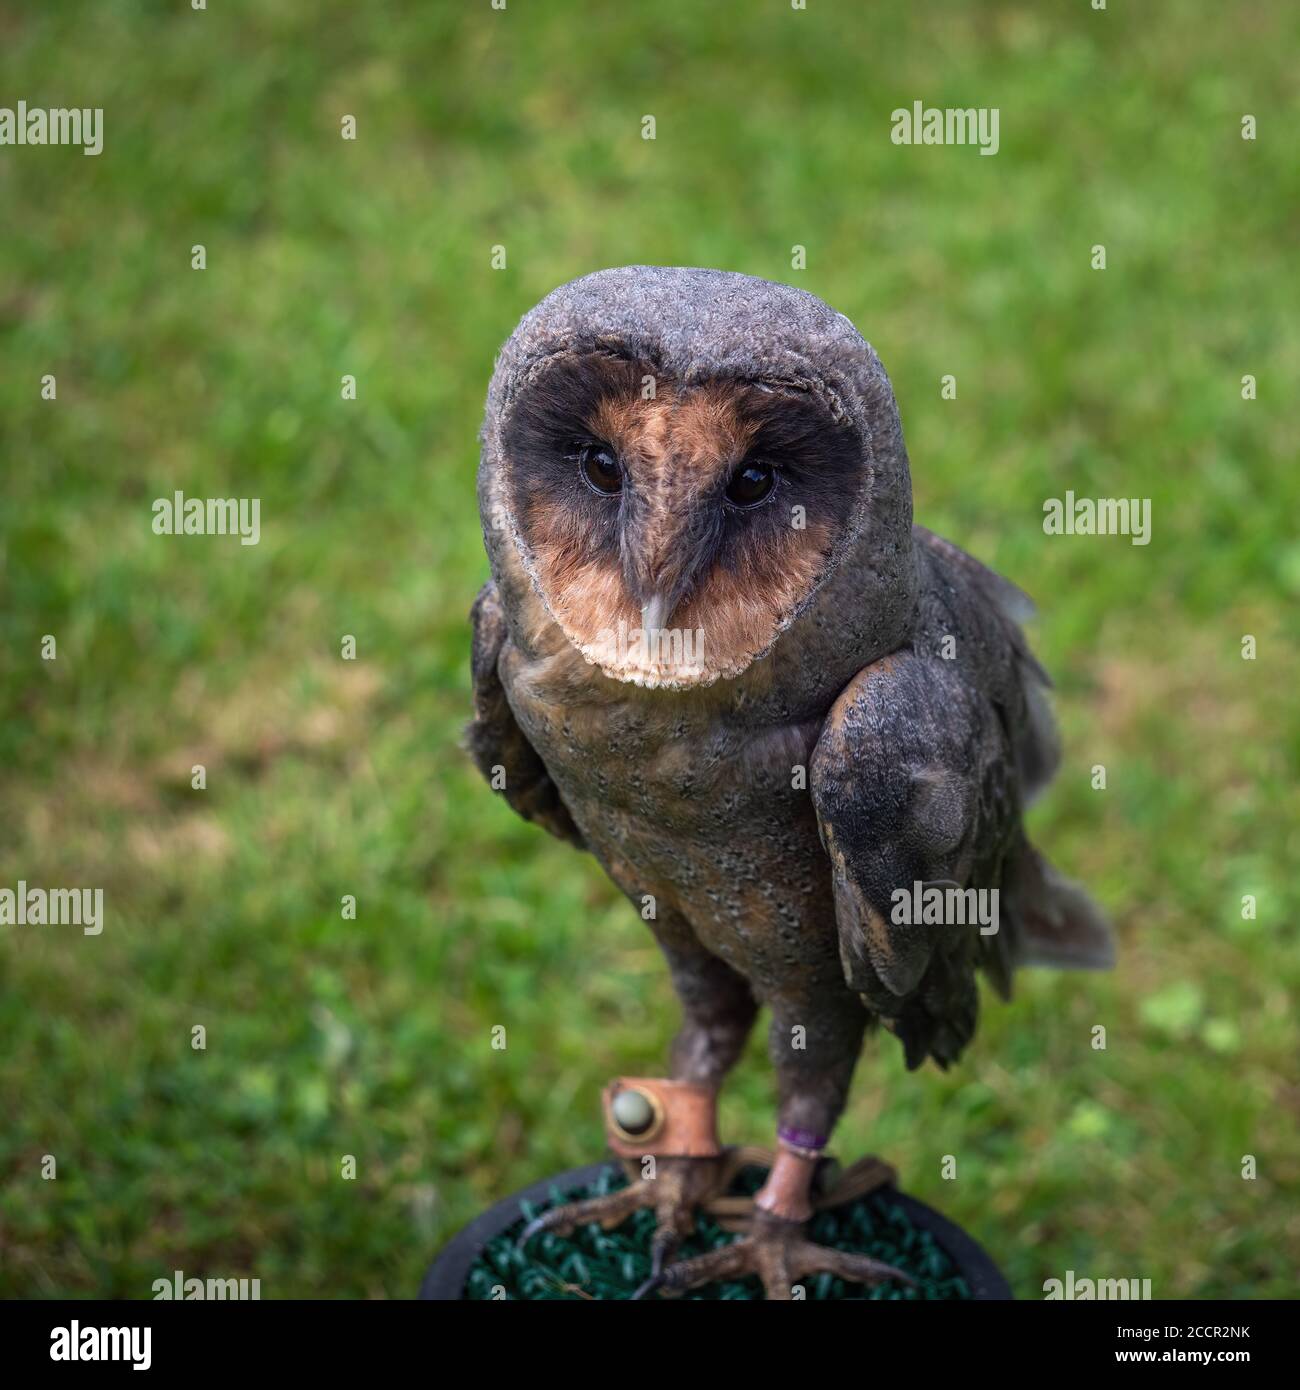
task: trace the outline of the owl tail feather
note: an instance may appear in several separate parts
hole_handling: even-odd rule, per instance
[[[1063,876],[1026,841],[1003,888],[1007,900],[1002,911],[1016,931],[1012,939],[1013,961],[1016,966],[1043,966],[1079,969],[1108,969],[1116,963],[1113,933],[1104,915],[1082,887]]]

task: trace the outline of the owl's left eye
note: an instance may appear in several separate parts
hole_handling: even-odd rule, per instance
[[[735,473],[728,484],[725,494],[727,501],[735,506],[744,508],[756,506],[768,497],[775,483],[775,470],[767,463],[754,461],[746,464]]]
[[[602,495],[612,495],[618,493],[622,486],[622,474],[616,458],[611,450],[601,444],[584,444],[578,449],[577,458],[582,478],[591,490]]]

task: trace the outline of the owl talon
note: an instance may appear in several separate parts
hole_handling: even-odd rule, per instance
[[[659,1287],[666,1269],[684,1238],[694,1229],[696,1211],[706,1206],[729,1186],[737,1167],[737,1151],[730,1150],[711,1158],[660,1157],[657,1161],[657,1176],[652,1179],[642,1178],[613,1193],[561,1205],[543,1213],[527,1223],[514,1245],[521,1252],[535,1236],[548,1231],[565,1237],[581,1226],[597,1224],[609,1231],[643,1208],[653,1208],[658,1222],[650,1250],[650,1275],[633,1296],[641,1299]]]
[[[516,1250],[523,1250],[533,1237],[543,1232],[552,1232],[564,1237],[580,1226],[598,1223],[607,1230],[619,1224],[641,1208],[653,1205],[654,1195],[649,1183],[637,1183],[604,1196],[561,1205],[541,1214],[527,1224],[515,1243]]]
[[[652,1241],[651,1252],[651,1279],[658,1279],[681,1243],[681,1236],[677,1231],[666,1227],[660,1227],[656,1231]]]
[[[665,1283],[663,1274],[661,1273],[652,1276],[642,1283],[631,1296],[631,1301],[640,1301],[662,1287]]]
[[[917,1282],[904,1271],[868,1256],[816,1245],[804,1237],[804,1223],[788,1220],[757,1210],[751,1223],[750,1234],[734,1243],[664,1269],[658,1281],[650,1279],[635,1294],[638,1299],[658,1288],[663,1295],[673,1297],[706,1284],[758,1276],[769,1301],[792,1301],[798,1281],[825,1271],[849,1282],[875,1285],[892,1279],[913,1288]]]

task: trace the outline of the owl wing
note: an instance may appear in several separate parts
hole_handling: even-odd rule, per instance
[[[1010,981],[1012,944],[1004,932],[982,935],[979,922],[957,926],[913,922],[917,885],[998,888],[1005,861],[1022,841],[1014,757],[997,706],[960,674],[957,664],[903,649],[862,670],[844,691],[829,714],[810,762],[810,787],[824,845],[830,858],[841,956],[847,983],[903,1042],[909,1067],[917,1067],[929,1054],[943,1067],[954,1061],[974,1033],[978,1004],[975,971],[982,965],[1005,994]]]
[[[473,630],[471,666],[475,716],[465,728],[465,744],[480,773],[495,787],[499,786],[507,801],[519,815],[580,848],[587,848],[543,761],[518,724],[509,705],[497,665],[509,633],[495,584],[489,581],[478,594],[470,614]]]

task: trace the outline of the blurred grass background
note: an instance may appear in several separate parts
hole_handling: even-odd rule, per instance
[[[108,925],[97,939],[63,927],[0,927],[0,1295],[148,1295],[156,1277],[259,1275],[264,1296],[410,1296],[438,1245],[488,1202],[603,1151],[597,1089],[612,1074],[659,1071],[677,1011],[650,936],[593,865],[517,819],[473,775],[456,742],[469,707],[466,610],[486,573],[473,496],[477,430],[494,352],[525,310],[560,281],[630,261],[720,266],[798,283],[853,317],[892,372],[912,455],[918,517],[1025,586],[1040,603],[1035,644],[1057,681],[1067,760],[1032,827],[1057,864],[1092,885],[1120,926],[1122,962],[1113,976],[1027,974],[1012,1006],[989,1003],[978,1042],[955,1072],[907,1075],[891,1039],[865,1053],[836,1149],[888,1155],[908,1189],[971,1228],[1028,1298],[1050,1277],[1150,1277],[1156,1297],[1295,1295],[1300,1233],[1297,1052],[1300,496],[1294,413],[1300,359],[1294,5],[1022,3],[676,0],[641,3],[327,3],[104,1],[9,6],[0,18],[0,104],[103,106],[106,149],[0,148],[0,884],[102,885]],[[914,102],[1001,109],[1001,153],[892,145],[889,112]],[[262,543],[153,535],[151,501],[174,492],[261,499]],[[1065,493],[1152,498],[1153,542],[1043,536],[1042,502]],[[723,1102],[728,1137],[767,1142],[773,1091],[760,1032]]]

